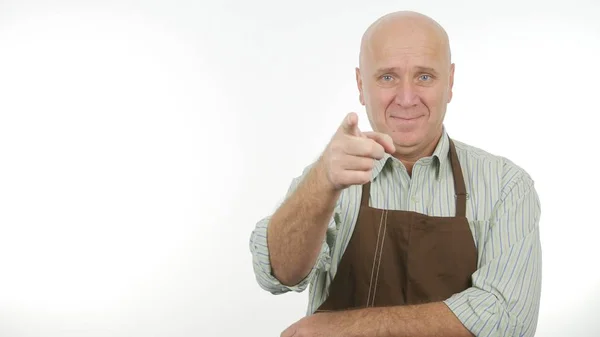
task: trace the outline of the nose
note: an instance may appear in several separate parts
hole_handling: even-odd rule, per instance
[[[415,86],[409,79],[405,79],[398,85],[395,98],[395,103],[399,105],[400,107],[405,108],[410,108],[414,107],[418,104],[419,100]]]

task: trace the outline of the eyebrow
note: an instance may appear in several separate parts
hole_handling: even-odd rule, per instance
[[[433,75],[438,75],[438,72],[433,68],[429,67],[417,66],[416,68],[417,72],[422,73],[430,73]],[[396,73],[398,69],[399,68],[393,67],[385,67],[387,68],[382,68],[378,69],[377,74],[392,73]]]

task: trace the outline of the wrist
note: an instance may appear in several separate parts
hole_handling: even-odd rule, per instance
[[[337,188],[330,180],[327,175],[327,170],[321,157],[314,165],[311,177],[313,188],[317,191],[323,195],[330,196],[334,197],[340,194],[341,190]]]

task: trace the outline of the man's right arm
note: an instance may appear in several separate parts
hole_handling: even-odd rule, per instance
[[[332,217],[337,201],[345,188],[354,185],[361,185],[370,181],[375,160],[383,159],[385,153],[394,154],[395,147],[389,135],[373,132],[362,133],[358,128],[358,115],[350,112],[344,120],[319,159],[308,170],[295,189],[286,199],[271,218],[260,222],[257,226],[262,232],[253,231],[251,247],[254,259],[254,268],[260,285],[273,293],[280,293],[290,290],[302,291],[311,277],[311,271],[328,268],[318,265],[327,262],[327,247],[325,238],[328,227],[335,227]],[[320,255],[325,258],[319,260]]]
[[[319,255],[325,235],[337,201],[341,192],[328,187],[322,165],[318,162],[310,169],[305,179],[301,181],[297,189],[281,206],[273,215],[269,224],[267,234],[267,240],[270,253],[270,258],[273,274],[283,285],[290,286],[296,285],[310,273]]]
[[[325,195],[332,195],[337,201],[340,192],[329,192],[321,193],[322,186],[317,177],[319,168],[316,162],[304,169],[301,176],[294,179],[286,195],[285,200],[275,213],[259,221],[251,235],[250,248],[253,258],[253,267],[259,285],[264,289],[274,294],[280,294],[291,290],[296,291],[303,291],[307,286],[313,273],[319,270],[324,271],[328,269],[330,258],[329,253],[331,249],[327,244],[324,238],[327,231],[333,236],[336,226],[333,215],[337,202],[326,199]],[[294,261],[298,252],[303,253],[312,261],[304,262],[305,270],[295,272],[304,275],[301,279],[293,281],[280,276],[280,268],[272,260],[278,261],[284,268],[299,265]],[[310,242],[310,246],[317,247],[315,252],[310,253],[297,240],[302,237]],[[310,235],[316,232],[317,238],[309,239]],[[304,235],[298,235],[293,232],[304,232]],[[322,210],[330,206],[331,210]],[[301,230],[307,226],[310,230]]]

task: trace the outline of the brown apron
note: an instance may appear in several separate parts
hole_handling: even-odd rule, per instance
[[[369,207],[370,183],[363,185],[360,210],[353,234],[344,253],[335,276],[329,288],[328,297],[316,312],[356,308],[404,305],[442,301],[471,286],[471,276],[477,269],[477,252],[466,215],[466,201],[467,197],[463,175],[458,160],[454,143],[450,140],[449,154],[454,182],[456,201],[456,217],[436,217],[410,211],[384,210]]]

